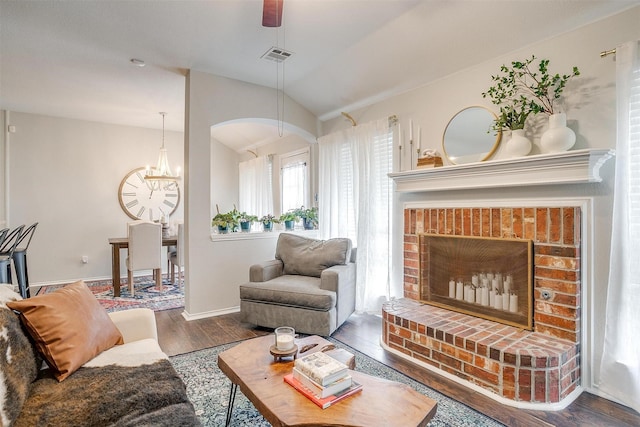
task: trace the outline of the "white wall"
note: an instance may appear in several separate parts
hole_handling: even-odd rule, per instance
[[[185,278],[186,282],[185,307],[186,317],[197,317],[208,314],[218,314],[236,309],[239,304],[238,286],[248,280],[248,271],[251,264],[273,258],[276,239],[267,238],[256,240],[212,240],[210,223],[216,201],[230,198],[228,190],[218,187],[219,182],[215,178],[218,168],[224,167],[212,162],[212,155],[219,149],[218,145],[211,143],[210,132],[211,126],[231,120],[242,119],[259,119],[276,120],[276,109],[272,106],[277,93],[272,89],[191,70],[186,78],[185,127],[185,158],[187,165],[185,179],[187,196],[185,200],[186,236],[185,242],[186,254]],[[286,98],[287,107],[284,125],[290,130],[308,140],[314,140],[318,122],[313,115],[290,99]],[[237,201],[237,180],[234,189]],[[223,161],[222,155],[216,162]]]
[[[398,115],[403,131],[407,135],[409,118],[414,120],[414,126],[422,126],[422,148],[434,148],[441,152],[442,134],[450,118],[462,108],[473,105],[488,105],[494,112],[498,109],[480,96],[491,84],[490,76],[498,73],[500,65],[527,58],[534,54],[539,58],[550,58],[550,71],[568,74],[574,65],[580,68],[581,76],[570,82],[566,89],[566,111],[569,125],[577,134],[576,148],[615,148],[616,134],[615,95],[615,62],[613,57],[601,59],[598,52],[613,48],[626,41],[640,39],[640,6],[620,14],[557,37],[528,46],[504,56],[490,59],[470,69],[466,69],[428,85],[351,113],[359,124],[394,114]],[[583,385],[595,393],[602,348],[609,260],[614,161],[609,161],[601,171],[605,181],[600,184],[536,187],[527,197],[561,198],[586,196],[594,198],[595,264],[593,268],[594,292],[583,299],[583,312],[587,321],[582,326],[587,329],[587,342],[583,343],[583,354],[586,359]],[[401,218],[403,203],[416,200],[447,201],[462,198],[469,200],[499,200],[524,196],[517,187],[497,190],[458,191],[397,195],[393,209],[396,217]],[[396,295],[402,295],[402,220],[395,227],[393,285]],[[323,135],[349,126],[341,117],[323,124]],[[534,136],[534,153],[539,153],[539,133]]]
[[[30,114],[11,112],[9,124],[16,126],[16,132],[10,134],[8,142],[10,154],[9,207],[10,226],[40,222],[28,252],[30,284],[70,281],[81,278],[86,279],[111,277],[111,250],[108,237],[126,237],[126,223],[132,220],[121,209],[117,195],[120,181],[131,169],[156,164],[162,139],[162,131]],[[172,168],[179,166],[183,169],[183,133],[165,131],[165,142]],[[182,200],[171,220],[182,220],[184,201]],[[89,264],[82,264],[81,255],[89,255]]]

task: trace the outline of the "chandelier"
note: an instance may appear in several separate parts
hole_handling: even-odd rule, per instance
[[[176,185],[180,178],[179,174],[181,169],[177,167],[177,173],[175,176],[172,174],[168,159],[167,150],[165,147],[165,120],[166,112],[161,112],[158,114],[162,115],[163,120],[162,135],[162,143],[156,168],[152,170],[148,165],[146,168],[145,178],[154,188],[158,190],[162,188],[167,189]]]

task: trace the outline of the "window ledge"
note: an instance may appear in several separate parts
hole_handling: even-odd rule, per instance
[[[283,230],[276,230],[269,232],[260,231],[242,232],[237,232],[222,234],[212,232],[210,237],[212,241],[224,241],[247,240],[277,238],[280,233],[291,233],[312,238],[316,238],[319,230],[307,230],[301,229],[287,230],[281,229]]]
[[[599,172],[600,167],[609,159],[615,155],[615,149],[585,149],[558,153],[534,155],[511,159],[507,159],[448,166],[391,173],[387,175],[396,182],[396,192],[422,192],[448,190],[540,185],[602,182]]]

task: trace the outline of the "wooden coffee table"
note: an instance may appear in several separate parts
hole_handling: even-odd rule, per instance
[[[218,357],[218,366],[232,382],[226,424],[230,423],[237,386],[272,426],[402,426],[425,426],[436,413],[437,402],[415,391],[407,385],[375,377],[356,371],[351,372],[353,379],[363,385],[362,391],[323,410],[293,388],[284,382],[283,377],[292,371],[293,360],[275,362],[268,349],[274,342],[273,334],[241,342],[234,347],[221,353]],[[310,337],[296,342],[299,348],[303,347],[306,340],[312,339],[314,343],[321,344],[304,354],[319,350],[325,345],[333,344],[319,337]]]

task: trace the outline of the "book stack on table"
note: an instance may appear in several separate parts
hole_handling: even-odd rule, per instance
[[[293,372],[285,376],[284,380],[319,406],[324,409],[341,400],[356,393],[362,389],[361,384],[353,381],[347,365],[322,352],[317,352],[302,357],[295,360]]]

